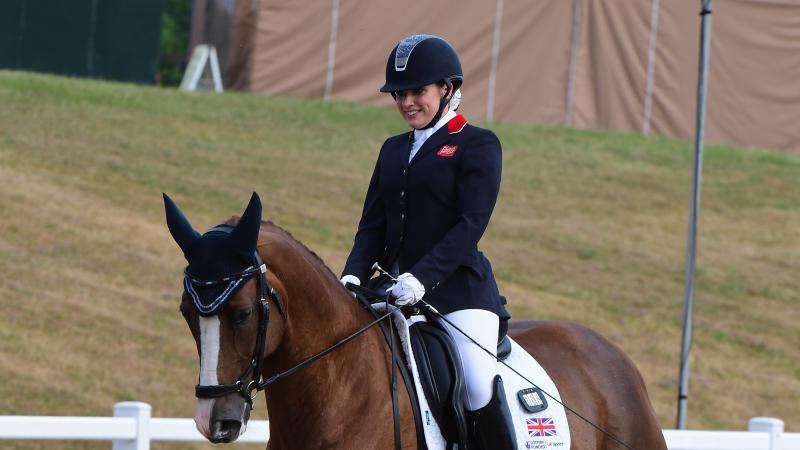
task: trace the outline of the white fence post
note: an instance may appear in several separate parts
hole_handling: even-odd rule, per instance
[[[780,450],[781,448],[780,443],[784,428],[784,421],[775,418],[761,417],[754,417],[749,420],[748,425],[748,431],[755,432],[763,432],[768,433],[770,437],[769,442],[769,450]]]
[[[150,429],[151,407],[149,404],[141,402],[119,402],[114,405],[114,417],[127,417],[136,419],[136,434],[133,440],[114,440],[112,444],[112,450],[150,450]]]

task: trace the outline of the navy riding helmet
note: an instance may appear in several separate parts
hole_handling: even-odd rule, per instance
[[[419,34],[406,37],[396,45],[389,56],[386,67],[386,81],[379,91],[393,94],[398,91],[417,89],[432,83],[444,82],[448,88],[448,92],[442,100],[440,106],[439,111],[432,121],[425,128],[431,127],[439,120],[442,111],[455,91],[460,87],[463,81],[463,73],[460,61],[454,49],[447,41],[440,37],[432,35]]]

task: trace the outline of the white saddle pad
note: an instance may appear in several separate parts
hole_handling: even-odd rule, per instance
[[[565,408],[560,404],[561,397],[553,381],[535,359],[509,337],[512,345],[511,353],[504,361],[497,363],[498,372],[502,377],[506,395],[516,432],[518,449],[569,449],[571,443]],[[400,311],[396,310],[392,317],[398,330],[406,362],[411,369],[419,401],[426,442],[429,450],[445,450],[447,444],[431,412],[421,384],[416,364],[412,354],[409,336],[409,326],[418,321],[426,321],[425,316],[412,316],[407,321]],[[544,391],[548,407],[544,410],[536,413],[529,413],[523,406],[516,393],[527,388],[537,387]],[[386,312],[386,303],[373,304],[374,309],[381,314]],[[535,384],[534,386],[510,369],[506,364]]]

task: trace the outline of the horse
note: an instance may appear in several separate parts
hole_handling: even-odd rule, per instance
[[[367,326],[375,321],[316,254],[279,226],[261,220],[261,202],[255,193],[241,218],[234,216],[201,236],[195,231],[174,203],[164,194],[168,227],[189,261],[180,310],[194,338],[200,360],[195,421],[199,432],[213,443],[233,443],[245,430],[255,394],[263,387],[269,419],[269,449],[380,449],[397,447],[397,432],[403,449],[419,448],[410,395],[402,386],[396,392],[396,410],[393,414],[391,385],[392,361],[386,339],[378,327]],[[615,345],[586,327],[563,321],[511,321],[508,334],[539,361],[554,380],[567,408],[572,450],[610,450],[614,449],[663,450],[667,448],[642,378],[633,362]],[[221,290],[233,292],[218,305],[199,304],[196,290],[214,283],[195,279],[191,269],[213,267],[219,245],[235,247],[235,254],[255,257],[236,274],[222,278],[215,294]],[[399,431],[394,424],[394,414],[399,415]]]

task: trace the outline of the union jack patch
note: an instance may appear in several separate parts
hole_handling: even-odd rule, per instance
[[[556,429],[553,418],[527,418],[526,423],[528,432],[531,437],[556,436]]]
[[[458,146],[443,145],[437,152],[436,154],[439,156],[444,157],[452,157],[455,153],[458,147]]]

